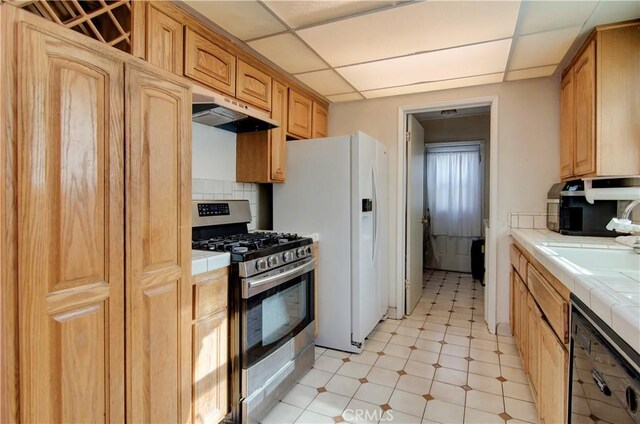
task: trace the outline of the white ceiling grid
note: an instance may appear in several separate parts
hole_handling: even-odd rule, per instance
[[[640,1],[535,1],[455,1],[349,1],[337,0],[321,1],[307,0],[299,1],[277,0],[220,1],[186,0],[187,4],[217,25],[332,102],[348,101],[548,76],[561,71],[558,66],[594,25],[640,17]]]

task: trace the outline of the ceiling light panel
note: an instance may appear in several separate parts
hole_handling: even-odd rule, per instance
[[[294,29],[329,21],[370,11],[390,7],[398,3],[397,1],[291,1],[283,1],[265,1],[264,4],[280,17],[289,26]]]
[[[581,27],[587,20],[593,11],[598,2],[582,0],[583,1],[523,1],[521,8],[521,17],[519,25],[519,34],[527,34],[577,26]]]
[[[339,75],[334,70],[323,70],[321,71],[294,75],[302,82],[322,95],[332,95],[352,92],[353,88]]]
[[[580,27],[569,28],[517,37],[514,44],[509,65],[509,70],[516,70],[542,66],[559,63],[562,59],[580,31]]]
[[[541,67],[525,69],[507,72],[505,79],[508,81],[549,76],[555,72],[557,65],[550,65]]]
[[[377,90],[366,91],[362,93],[367,99],[424,92],[457,88],[502,82],[504,73],[498,73],[494,74],[478,76],[442,81],[417,84],[401,87],[396,87]]]
[[[515,1],[499,2],[453,2],[427,1],[394,8],[305,29],[298,31],[298,35],[305,41],[332,66],[342,66],[427,51],[511,37],[516,24],[520,3]]]
[[[351,66],[337,69],[339,73],[359,91],[377,89],[433,81],[504,72],[511,43],[511,39],[498,41],[456,48]]]
[[[342,102],[360,100],[364,98],[361,94],[354,92],[355,93],[340,94],[336,95],[332,95],[326,96],[329,101],[332,102]]]
[[[251,47],[264,56],[288,72],[293,74],[318,70],[328,68],[323,60],[296,37],[288,32],[283,34],[277,35],[246,43]]]
[[[207,1],[187,0],[186,3],[195,10],[231,34],[243,41],[284,31],[286,28],[261,5],[255,1]]]

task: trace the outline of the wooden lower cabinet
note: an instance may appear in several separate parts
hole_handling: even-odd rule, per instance
[[[227,302],[228,268],[222,269],[194,276],[193,281],[194,304],[192,332],[193,336],[192,358],[193,364],[192,381],[193,403],[193,422],[203,424],[220,422],[228,412],[228,315]]]
[[[568,418],[567,406],[568,400],[567,396],[568,388],[568,363],[569,359],[567,351],[545,320],[540,320],[540,363],[542,367],[540,373],[539,401],[538,408],[541,422],[548,424],[566,423]]]
[[[567,347],[552,328],[565,328],[566,324],[554,321],[569,319],[564,315],[546,316],[535,291],[531,290],[531,278],[527,286],[513,266],[511,266],[511,315],[513,332],[517,347],[522,357],[524,368],[528,376],[533,397],[535,401],[540,421],[547,424],[559,424],[567,422],[568,386],[568,352]],[[542,276],[542,272],[529,262],[527,275],[543,282],[552,290],[551,284]],[[527,260],[524,254],[520,254],[520,260]],[[554,325],[548,324],[551,319]],[[562,297],[556,291],[555,295]]]

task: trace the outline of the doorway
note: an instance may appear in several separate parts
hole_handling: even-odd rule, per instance
[[[405,305],[405,313],[409,313],[417,303],[422,292],[422,272],[417,276],[415,263],[433,266],[433,258],[425,255],[425,247],[431,246],[441,259],[438,269],[470,271],[470,240],[484,236],[486,240],[484,262],[486,287],[485,302],[485,320],[491,333],[495,333],[496,289],[496,234],[490,223],[496,222],[497,198],[497,116],[498,101],[497,96],[418,106],[401,107],[399,112],[401,135],[407,142],[399,143],[398,162],[398,190],[405,195],[398,207],[398,275],[404,283],[402,287],[398,287],[396,295]],[[429,206],[428,179],[429,170],[427,157],[429,152],[452,156],[468,156],[466,160],[478,159],[478,166],[474,167],[479,184],[476,184],[477,198],[471,232],[440,234],[427,231],[427,223],[433,223],[433,215],[431,221],[427,220],[426,210]],[[446,127],[458,126],[466,131],[469,126],[459,125],[462,121],[456,123],[454,119],[483,121],[485,125],[473,134],[468,132],[446,130]],[[424,134],[421,140],[416,141],[411,134],[417,123]],[[417,172],[418,161],[417,157],[418,149],[416,144],[421,144],[422,160],[422,172]],[[449,222],[458,221],[458,226],[469,221],[468,217],[459,216]],[[417,214],[417,201],[419,201],[421,213]],[[469,161],[466,165],[457,165],[469,170]],[[417,196],[417,186],[422,192],[422,196]],[[416,239],[421,240],[421,246],[417,247]]]

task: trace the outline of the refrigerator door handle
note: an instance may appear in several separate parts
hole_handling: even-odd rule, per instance
[[[375,262],[375,258],[377,251],[377,228],[378,224],[377,221],[378,217],[377,210],[378,205],[377,204],[378,197],[377,194],[377,189],[375,168],[373,166],[371,169],[372,174],[372,178],[373,212],[372,220],[373,222],[373,232],[372,255],[372,262]]]

